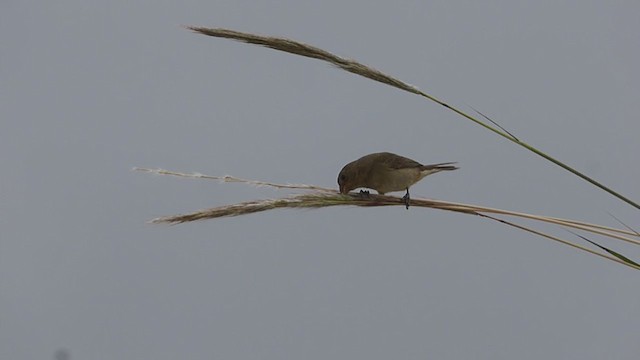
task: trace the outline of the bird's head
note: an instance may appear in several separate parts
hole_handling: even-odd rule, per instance
[[[358,173],[356,163],[352,162],[343,167],[338,176],[337,181],[339,185],[340,192],[343,194],[346,194],[352,190],[362,186],[358,184]]]

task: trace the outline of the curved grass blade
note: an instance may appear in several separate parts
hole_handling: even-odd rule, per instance
[[[611,213],[607,213],[612,217],[619,223],[630,231],[634,233],[636,236],[640,236],[640,232],[632,228],[623,222]]]
[[[319,48],[300,42],[285,38],[258,35],[221,28],[209,28],[193,26],[186,26],[186,28],[198,33],[214,37],[226,38],[247,43],[259,45],[285,52],[325,61],[344,70],[397,88],[415,94],[419,95],[447,108],[461,116],[507,139],[557,165],[634,207],[640,210],[640,205],[619,193],[532,146],[516,138],[501,128],[490,125],[424,92],[413,86],[354,60],[341,57]]]

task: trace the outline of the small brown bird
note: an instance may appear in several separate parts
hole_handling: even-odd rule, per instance
[[[409,206],[409,187],[422,179],[428,175],[445,170],[454,170],[458,169],[453,162],[442,163],[429,165],[423,165],[411,159],[388,152],[381,152],[367,155],[344,166],[340,172],[337,179],[341,193],[345,194],[354,189],[363,187],[376,190],[381,195],[390,192],[407,190],[404,198],[407,210]]]

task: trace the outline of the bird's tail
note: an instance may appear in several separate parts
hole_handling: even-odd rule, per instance
[[[420,179],[421,179],[429,175],[442,171],[456,170],[458,167],[451,164],[456,164],[453,162],[446,162],[448,163],[443,163],[427,165],[422,165],[420,168],[421,172],[420,175]]]
[[[420,168],[421,171],[428,171],[432,173],[440,171],[445,171],[454,170],[458,169],[458,167],[452,164],[456,164],[456,162],[445,162],[447,163],[442,163],[427,165],[422,165]]]

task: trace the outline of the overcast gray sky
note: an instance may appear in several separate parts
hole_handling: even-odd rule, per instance
[[[469,104],[495,119],[519,137],[638,201],[640,112],[640,4],[635,1],[315,1],[4,1],[0,8],[0,359],[50,359],[63,350],[75,359],[634,359],[640,354],[638,334],[640,276],[631,269],[480,218],[417,208],[333,208],[303,211],[284,210],[176,226],[149,225],[147,219],[247,200],[287,196],[287,191],[150,175],[129,171],[136,166],[332,187],[342,165],[372,151],[392,151],[426,163],[457,161],[461,170],[431,176],[412,188],[412,195],[617,225],[607,212],[638,228],[638,211],[557,167],[437,105],[416,96],[338,70],[314,60],[191,33],[180,25],[200,25],[291,37],[364,62],[467,110]],[[638,260],[638,249],[605,240],[607,244]],[[572,239],[566,231],[542,226],[547,231]]]

